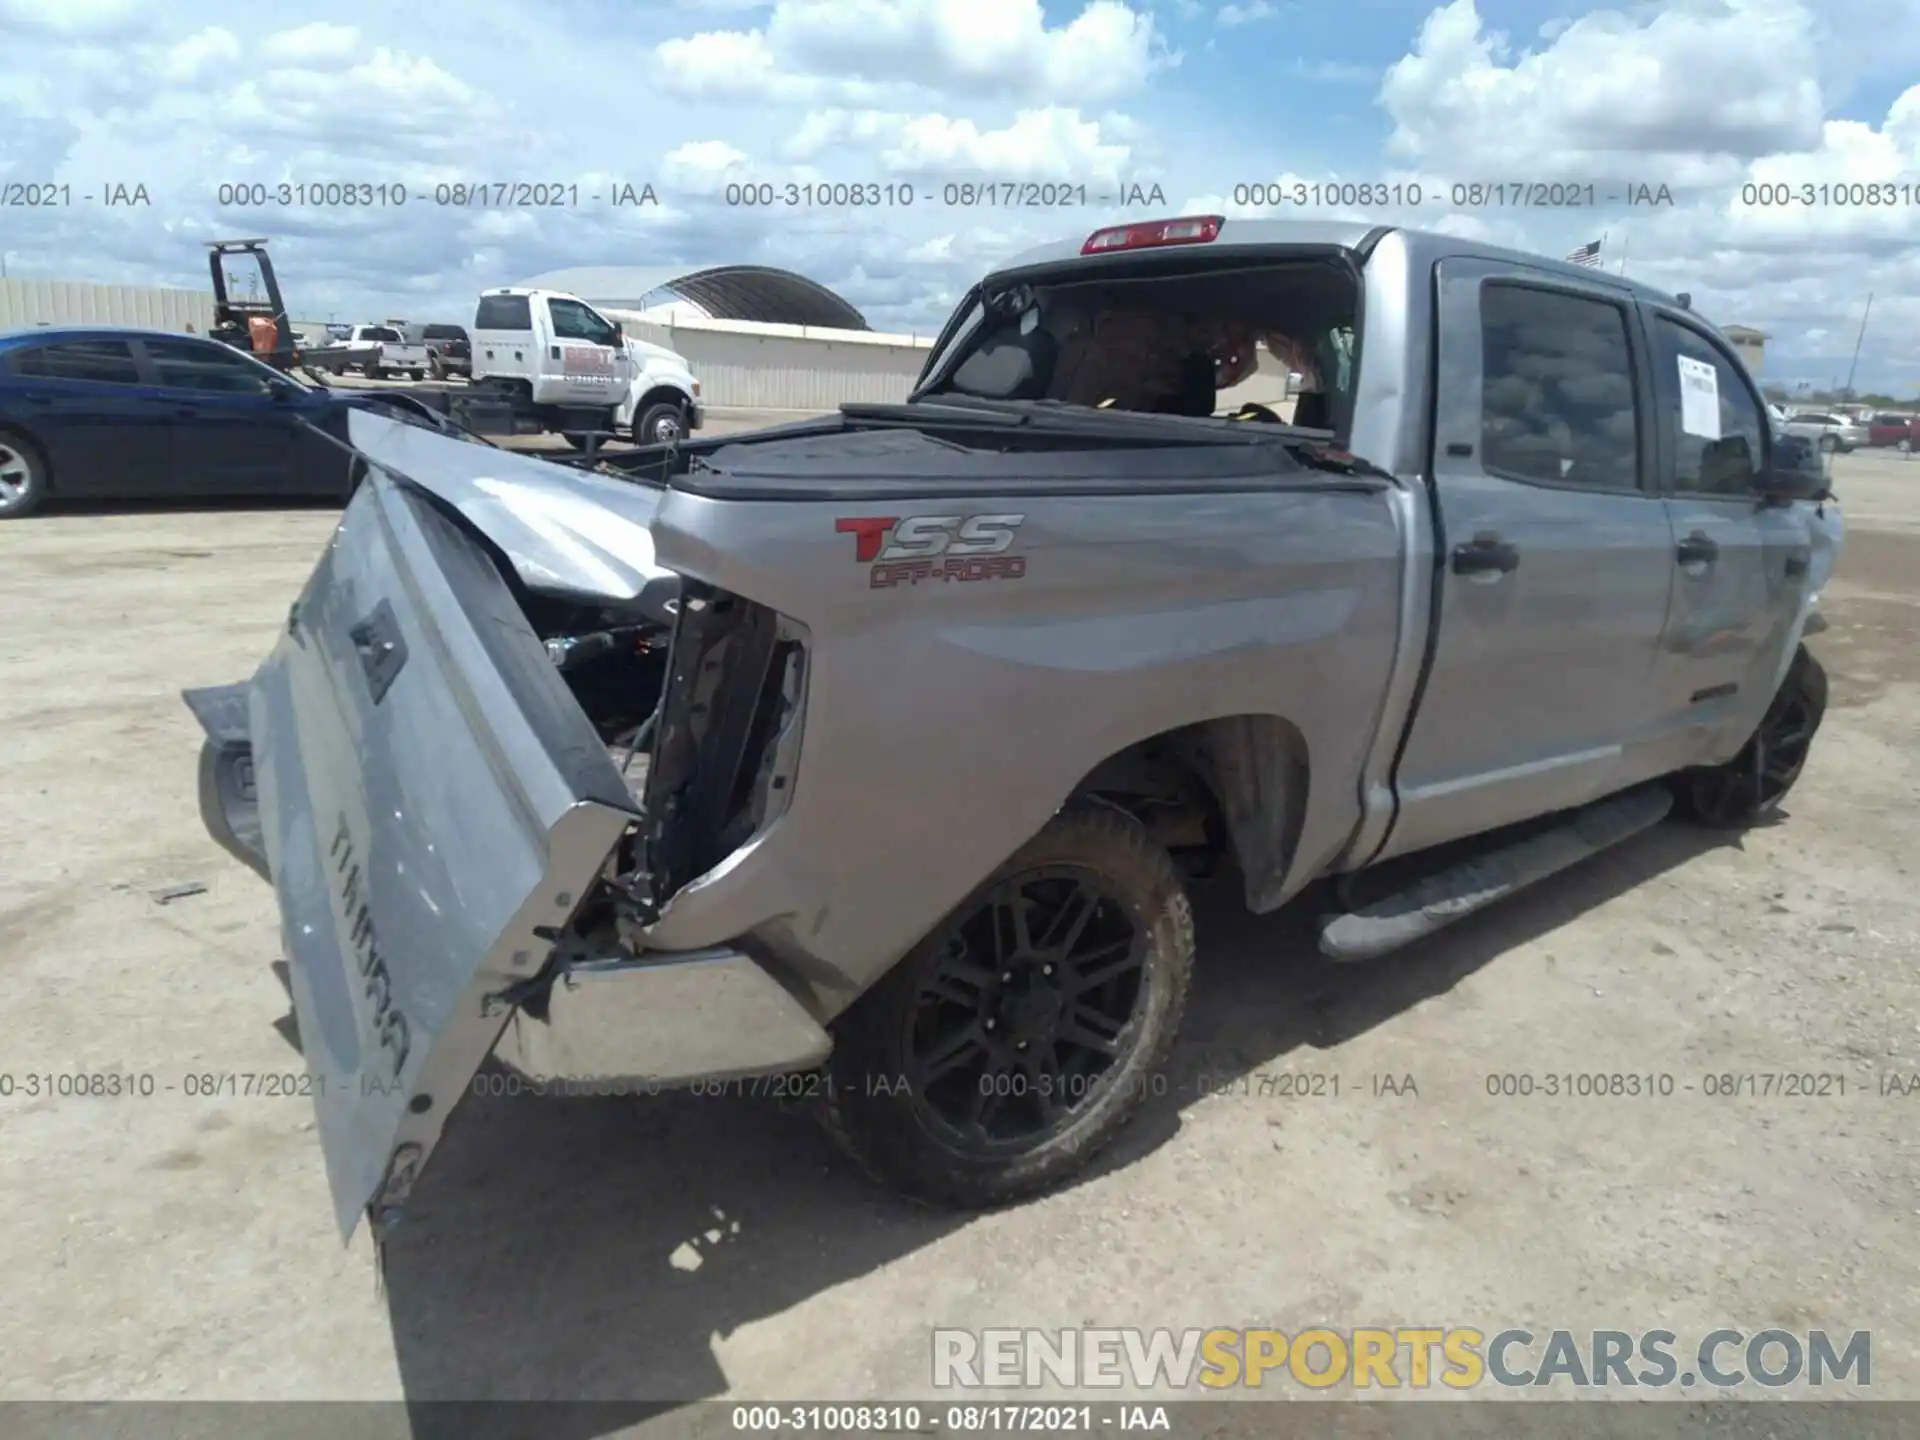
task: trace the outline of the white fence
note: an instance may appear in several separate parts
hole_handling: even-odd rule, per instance
[[[927,359],[932,338],[741,321],[690,318],[665,323],[641,318],[639,312],[611,309],[604,312],[635,338],[668,347],[686,358],[701,383],[703,403],[714,406],[806,411],[830,410],[845,402],[902,402]]]
[[[195,333],[205,334],[212,324],[213,300],[211,292],[7,278],[0,281],[0,330],[31,327],[42,324],[123,325],[182,332],[191,327]]]

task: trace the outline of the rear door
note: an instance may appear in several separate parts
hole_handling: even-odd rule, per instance
[[[1676,549],[1674,598],[1662,654],[1661,686],[1665,705],[1680,723],[1669,758],[1674,766],[1725,759],[1743,744],[1765,710],[1810,577],[1811,544],[1805,518],[1795,507],[1763,506],[1755,496],[1755,482],[1771,455],[1772,434],[1761,397],[1725,342],[1687,311],[1652,304],[1645,308],[1653,349],[1659,462]]]
[[[1653,484],[1649,394],[1633,308],[1617,291],[1559,274],[1473,260],[1446,260],[1439,273],[1439,347],[1433,468],[1445,545],[1431,667],[1397,771],[1400,814],[1383,855],[1401,853],[1585,802],[1643,777],[1646,746],[1662,727],[1655,681],[1675,561],[1666,511]]]
[[[168,482],[169,416],[163,400],[141,383],[141,375],[128,339],[88,338],[54,341],[15,352],[5,392],[9,417],[42,445],[48,457],[54,490],[63,497],[101,496],[128,497],[165,493]]]
[[[140,341],[151,386],[166,406],[169,430],[169,490],[182,495],[231,495],[297,493],[300,488],[299,460],[304,448],[287,402],[275,397],[275,376],[263,366],[223,345],[184,338],[146,337]]]
[[[605,747],[572,698],[489,555],[437,502],[377,468],[358,488],[272,654],[253,680],[249,727],[261,822],[337,1220],[349,1235],[364,1207],[400,1205],[513,1007],[493,997],[536,974],[638,809]],[[456,443],[357,411],[349,421],[356,446],[405,454],[410,444],[443,450]]]

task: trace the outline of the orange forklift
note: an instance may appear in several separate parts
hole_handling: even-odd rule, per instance
[[[248,353],[279,370],[290,371],[300,364],[294,336],[267,248],[266,237],[207,242],[214,297],[214,323],[209,336]],[[226,266],[229,256],[248,255],[256,262],[263,294],[236,295]]]

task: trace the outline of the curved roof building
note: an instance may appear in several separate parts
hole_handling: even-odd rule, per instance
[[[726,265],[688,271],[656,267],[578,267],[554,271],[519,282],[520,287],[559,290],[574,294],[597,307],[640,311],[675,305],[688,305],[710,318],[864,331],[872,329],[857,309],[830,289],[794,272],[773,267]]]

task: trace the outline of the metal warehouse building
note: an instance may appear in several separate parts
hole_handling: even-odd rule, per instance
[[[708,405],[816,412],[848,402],[896,402],[903,399],[925,362],[932,338],[878,333],[852,304],[825,286],[792,271],[772,267],[729,265],[687,270],[638,267],[579,267],[550,272],[518,283],[525,288],[558,290],[577,295],[626,327],[633,336],[677,350],[694,367]]]
[[[90,324],[121,325],[205,334],[212,324],[212,292],[8,278],[0,280],[0,330],[47,324]]]
[[[866,332],[872,328],[853,305],[825,286],[795,272],[777,268],[746,265],[721,265],[692,270],[634,267],[582,267],[557,270],[519,283],[522,287],[566,291],[601,309],[617,309],[642,314],[665,323],[694,319],[725,320]]]

